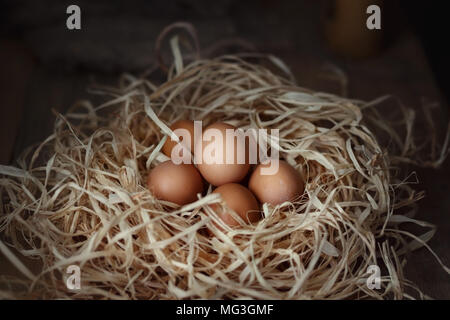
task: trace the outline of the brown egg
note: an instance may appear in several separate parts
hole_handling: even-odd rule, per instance
[[[248,162],[248,149],[246,145],[245,140],[241,141],[232,137],[227,137],[226,132],[227,129],[236,130],[237,128],[229,124],[223,123],[216,123],[209,126],[204,130],[201,139],[196,139],[195,152],[195,157],[198,164],[197,167],[204,178],[210,183],[215,186],[220,186],[227,183],[239,182],[245,177],[249,170],[250,166]],[[222,137],[215,137],[214,132],[220,133]],[[242,161],[238,161],[239,154],[242,155]]]
[[[216,204],[211,205],[221,219],[228,225],[232,227],[240,225],[238,221],[233,218],[227,207],[237,213],[245,222],[250,223],[258,221],[261,217],[259,210],[259,205],[254,195],[245,187],[239,184],[233,183],[225,184],[215,189],[212,193],[219,193],[226,205],[226,208]]]
[[[179,135],[178,136],[182,142],[179,142],[191,152],[194,148],[194,122],[190,120],[179,120],[171,125],[170,128],[173,132],[174,131],[178,129],[184,129],[188,131],[190,135],[190,142],[188,141],[183,142],[183,137]],[[169,136],[163,146],[162,151],[166,156],[171,157],[171,154],[173,149],[177,144],[177,142],[172,140],[170,136]]]
[[[158,165],[150,171],[147,182],[148,188],[156,198],[172,202],[181,205],[187,204],[197,200],[197,194],[203,192],[203,182],[201,176],[193,164],[175,164],[169,160]]]
[[[262,169],[268,170],[268,169],[272,163],[274,168],[276,168],[275,163],[271,162],[267,164],[261,164],[256,167],[249,180],[249,188],[261,203],[269,203],[273,205],[281,204],[286,201],[289,201],[301,195],[304,190],[304,183],[298,171],[286,162],[282,160],[279,160],[278,170],[272,170],[273,172],[263,172]]]

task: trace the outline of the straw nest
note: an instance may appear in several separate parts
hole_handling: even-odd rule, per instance
[[[400,158],[392,156],[382,148],[367,124],[376,122],[375,105],[384,99],[368,103],[304,89],[295,85],[285,65],[273,56],[258,56],[275,65],[278,71],[251,63],[236,55],[204,60],[198,59],[185,66],[177,45],[173,42],[175,65],[168,71],[168,80],[158,86],[146,78],[123,75],[117,88],[97,89],[96,92],[113,98],[96,108],[86,101],[79,102],[64,115],[58,115],[53,133],[38,147],[28,149],[18,161],[16,167],[0,166],[1,217],[0,230],[3,235],[0,249],[24,275],[23,279],[2,276],[0,284],[2,297],[109,299],[234,299],[238,298],[282,299],[411,298],[410,291],[426,298],[402,273],[405,253],[427,244],[435,229],[433,225],[412,219],[414,204],[423,195],[414,191],[408,183],[392,175],[392,168]],[[271,147],[280,149],[280,156],[297,168],[305,181],[305,192],[299,200],[275,206],[262,205],[264,217],[260,222],[234,229],[217,227],[217,217],[208,204],[221,202],[220,196],[211,192],[211,188],[195,202],[182,207],[155,199],[145,186],[149,170],[167,158],[159,151],[171,132],[168,126],[178,119],[202,120],[204,125],[217,121],[224,121],[244,129],[253,128],[280,128],[279,139],[268,139]],[[66,287],[67,267],[77,264],[81,271],[81,290],[71,290]],[[381,267],[380,289],[370,289],[367,284],[371,264]],[[430,229],[423,236],[416,236],[399,228],[401,222],[413,222]],[[41,264],[41,273],[34,274],[18,259],[17,254],[34,259]],[[206,227],[213,230],[214,236],[204,231]],[[408,147],[405,141],[403,155],[407,154]]]

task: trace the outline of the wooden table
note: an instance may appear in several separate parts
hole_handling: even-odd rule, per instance
[[[279,7],[266,0],[263,5],[255,9],[244,3],[239,4],[239,8],[227,19],[233,23],[235,35],[247,39],[262,51],[274,53],[283,59],[296,76],[299,85],[322,91],[340,93],[341,89],[337,82],[323,77],[324,65],[334,64],[344,71],[348,79],[348,96],[370,100],[387,93],[396,95],[407,105],[413,108],[420,108],[423,101],[444,101],[436,85],[419,40],[406,28],[396,35],[395,41],[377,57],[363,60],[352,60],[335,57],[327,48],[321,35],[321,25],[318,19],[298,19],[298,12],[305,12],[304,17],[319,15],[320,8],[310,0],[289,6]],[[51,132],[54,119],[51,109],[62,112],[79,98],[91,98],[85,90],[94,71],[85,70],[61,71],[53,65],[49,66],[35,61],[31,52],[15,41],[1,41],[0,67],[2,71],[0,83],[0,96],[2,103],[2,114],[0,118],[1,142],[1,163],[6,164],[19,154],[24,147],[42,140]],[[420,182],[416,189],[426,190],[426,198],[420,202],[419,218],[438,225],[438,231],[429,244],[446,265],[450,265],[450,202],[449,193],[450,162],[448,158],[439,170],[415,168]],[[450,299],[450,278],[426,249],[422,248],[412,254],[406,267],[406,276],[419,285],[423,292],[435,298]],[[0,273],[15,273],[7,261],[0,260]],[[115,75],[100,75],[101,81],[114,82]],[[442,103],[442,108],[436,111],[442,113],[442,119],[449,115],[446,105]],[[211,30],[199,30],[214,37],[214,24],[211,20]],[[259,19],[249,19],[250,15]]]

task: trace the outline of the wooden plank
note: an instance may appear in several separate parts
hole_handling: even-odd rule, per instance
[[[417,38],[410,33],[406,33],[391,47],[377,57],[363,60],[348,60],[328,55],[322,59],[318,59],[308,52],[304,53],[293,52],[286,48],[279,50],[280,55],[292,69],[300,85],[320,91],[324,91],[341,94],[341,88],[338,83],[331,80],[324,80],[322,71],[327,61],[340,68],[348,78],[348,97],[370,100],[388,94],[395,95],[407,106],[417,111],[420,119],[420,110],[424,103],[436,102],[441,106],[435,109],[436,130],[440,132],[442,137],[447,125],[449,109],[437,86],[423,50]],[[419,202],[419,211],[416,218],[435,224],[437,228],[437,232],[429,244],[446,266],[450,266],[450,251],[448,247],[450,240],[450,220],[448,216],[450,209],[450,184],[445,177],[450,177],[450,158],[438,169],[426,169],[414,167],[408,168],[416,173],[420,184],[413,186],[417,191],[424,190],[427,197]],[[421,248],[408,256],[408,262],[405,268],[405,276],[416,284],[425,294],[438,299],[450,299],[450,278],[427,249]],[[421,235],[426,230],[418,229],[416,234]],[[416,131],[419,137],[427,132]],[[391,103],[387,107],[398,107]]]
[[[238,22],[236,29],[237,35],[246,38],[264,52],[274,53],[282,58],[293,70],[299,85],[322,91],[341,93],[341,88],[337,82],[323,77],[326,73],[325,66],[330,63],[340,67],[348,77],[348,95],[355,98],[372,99],[385,94],[395,94],[408,106],[419,109],[423,101],[443,101],[435,82],[422,48],[418,40],[409,32],[398,35],[396,41],[378,57],[362,60],[349,60],[336,57],[326,49],[320,39],[320,25],[309,21],[301,21],[294,16],[303,10],[307,16],[317,13],[318,8],[311,2],[294,2],[291,8],[284,8],[280,15],[284,20],[277,16],[272,16],[272,11],[265,15],[244,2],[236,13]],[[85,88],[89,82],[89,73],[64,73],[41,66],[33,75],[30,88],[25,101],[26,106],[20,132],[15,148],[15,155],[31,143],[38,142],[51,132],[54,116],[49,112],[50,108],[63,111],[78,98],[92,97],[86,94]],[[418,190],[426,189],[427,197],[421,201],[418,217],[438,225],[438,230],[430,245],[442,259],[446,265],[450,265],[450,252],[447,247],[450,242],[450,220],[447,215],[450,211],[449,184],[444,178],[450,176],[450,163],[448,159],[439,170],[417,169],[420,184],[414,187]],[[405,272],[407,277],[416,283],[427,294],[435,298],[450,299],[450,284],[449,277],[426,249],[420,249],[409,256]],[[445,106],[439,110],[442,114],[441,119],[445,119],[447,110]],[[246,18],[258,16],[258,22]],[[262,33],[261,25],[267,26]]]

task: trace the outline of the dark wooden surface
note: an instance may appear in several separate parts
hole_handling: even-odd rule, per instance
[[[322,91],[341,93],[341,87],[336,81],[326,78],[326,67],[330,64],[336,65],[347,75],[348,81],[347,91],[349,96],[369,100],[388,93],[396,95],[409,107],[420,109],[424,101],[432,101],[441,102],[441,108],[436,110],[442,119],[448,116],[448,110],[437,87],[420,43],[407,27],[395,29],[395,40],[377,57],[361,60],[353,60],[336,57],[327,48],[321,35],[321,26],[320,19],[299,19],[296,13],[304,11],[304,16],[320,16],[320,7],[306,1],[296,7],[280,8],[270,1],[264,1],[264,5],[258,11],[249,4],[242,3],[232,16],[227,18],[233,25],[232,35],[247,39],[262,51],[276,54],[290,66],[298,81],[299,85]],[[103,81],[113,82],[117,75],[100,75],[92,71],[62,71],[51,64],[36,63],[31,72],[30,66],[23,72],[23,56],[11,51],[7,59],[1,59],[0,68],[3,74],[0,85],[2,101],[8,101],[8,105],[2,104],[2,114],[7,114],[7,121],[2,115],[2,163],[18,155],[23,148],[44,138],[51,132],[54,119],[51,108],[62,112],[78,99],[90,97],[85,90],[89,82],[90,77],[94,74]],[[450,163],[448,159],[439,170],[430,169],[410,168],[417,171],[420,182],[415,188],[426,191],[426,198],[420,202],[419,218],[438,225],[438,231],[429,244],[446,265],[450,265],[450,202],[449,193]],[[417,284],[427,294],[435,298],[450,299],[450,277],[438,264],[434,258],[426,249],[422,248],[413,253],[408,259],[406,270],[406,276]],[[23,73],[22,85],[6,87],[9,82],[3,71],[8,65],[12,74],[16,71]],[[2,273],[14,272],[2,256],[0,266]],[[208,33],[213,39],[216,28],[212,27],[210,31],[203,29],[201,33]],[[154,37],[144,41],[155,41]],[[10,146],[14,140],[14,149]],[[257,16],[258,19],[248,18]]]

